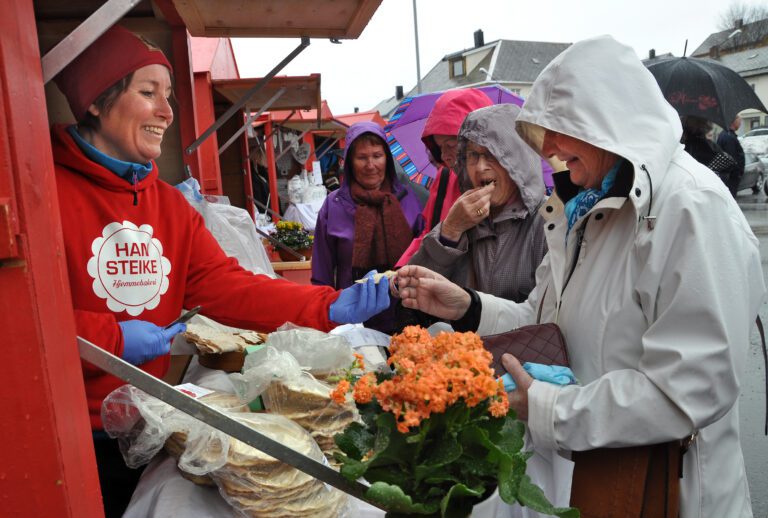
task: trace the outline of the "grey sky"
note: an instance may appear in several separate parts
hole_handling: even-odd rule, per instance
[[[669,52],[681,56],[687,38],[689,54],[711,33],[716,31],[719,17],[729,4],[721,0],[581,0],[539,0],[529,1],[493,0],[417,0],[421,70],[422,77],[446,54],[472,47],[474,30],[484,30],[485,42],[501,39],[561,42],[572,42],[602,34],[609,34],[633,47],[640,57],[646,57],[650,48],[655,48],[658,54]],[[356,106],[362,111],[371,109],[380,101],[393,95],[396,85],[403,85],[406,92],[416,85],[416,70],[412,0],[384,0],[358,40],[345,40],[340,45],[317,39],[280,73],[292,75],[322,74],[321,92],[334,114],[351,113]],[[299,39],[233,39],[241,77],[261,77],[298,45]]]

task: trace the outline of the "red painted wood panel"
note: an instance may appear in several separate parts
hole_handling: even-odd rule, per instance
[[[65,262],[36,30],[32,0],[9,0],[3,3],[3,14],[0,19],[0,183],[10,187],[9,198],[13,213],[18,258],[0,262],[0,326],[2,330],[3,378],[0,388],[0,507],[2,516],[67,517],[97,517],[103,514],[81,370],[75,339],[75,328]]]
[[[218,152],[218,143],[217,132],[213,132],[199,147],[200,158],[199,162],[200,166],[198,179],[201,185],[201,193],[206,194],[212,194],[219,195],[223,194],[221,175],[221,170]],[[216,121],[215,108],[213,100],[213,89],[209,73],[194,73],[195,101],[195,110],[197,114],[197,135],[200,135]]]
[[[185,165],[189,167],[190,174],[199,179],[200,163],[200,153],[199,148],[190,154],[186,154],[186,148],[197,139],[197,119],[195,107],[195,90],[193,82],[190,41],[186,28],[182,26],[171,26],[172,38],[173,56],[170,56],[174,69],[174,93],[179,107],[175,116],[180,128],[182,148],[182,159]]]

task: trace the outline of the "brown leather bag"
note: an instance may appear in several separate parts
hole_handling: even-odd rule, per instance
[[[654,445],[619,448],[603,448],[573,453],[574,469],[570,505],[579,509],[583,518],[677,518],[679,508],[679,480],[682,475],[682,455],[695,436],[683,447],[680,440]],[[526,326],[504,333],[483,337],[484,346],[493,356],[493,366],[498,376],[506,372],[501,364],[501,357],[505,352],[515,355],[521,363],[532,362],[553,365],[570,366],[564,338],[557,324],[547,323]]]
[[[564,338],[558,325],[553,323],[528,325],[505,333],[481,337],[485,347],[492,354],[493,358],[492,366],[497,376],[502,376],[506,371],[501,362],[502,355],[506,353],[512,354],[522,363],[529,362],[550,365],[557,365],[568,366],[569,362]]]

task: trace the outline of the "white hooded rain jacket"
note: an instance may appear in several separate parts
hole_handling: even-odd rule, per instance
[[[625,195],[604,198],[574,225],[567,238],[563,202],[554,194],[542,208],[549,250],[536,274],[537,286],[525,303],[518,304],[481,294],[482,310],[479,334],[491,334],[534,323],[540,299],[544,293],[542,322],[558,322],[566,336],[572,368],[582,385],[562,387],[535,381],[529,391],[529,427],[535,448],[577,450],[659,443],[683,438],[698,430],[698,438],[684,457],[684,476],[681,482],[681,517],[750,517],[752,513],[739,437],[737,400],[749,341],[749,332],[765,292],[757,240],[723,182],[682,150],[680,120],[632,49],[604,36],[576,43],[550,63],[540,75],[517,120],[519,133],[539,151],[544,128],[569,135],[621,156],[632,165]]]

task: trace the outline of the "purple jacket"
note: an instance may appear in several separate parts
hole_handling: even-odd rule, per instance
[[[355,203],[352,198],[348,181],[343,181],[341,187],[328,195],[318,215],[315,231],[312,259],[312,283],[318,285],[328,285],[338,289],[346,288],[367,272],[353,272],[351,263],[353,250]],[[394,161],[389,148],[385,144],[385,151],[387,155],[387,174],[407,221],[411,227],[414,237],[420,234],[424,224],[418,199],[409,189],[398,181],[394,167]],[[386,138],[382,129],[375,123],[364,122],[355,124],[347,132],[347,150],[353,141],[363,133],[373,133],[379,136],[386,142]],[[345,160],[344,178],[351,176],[351,160]]]

